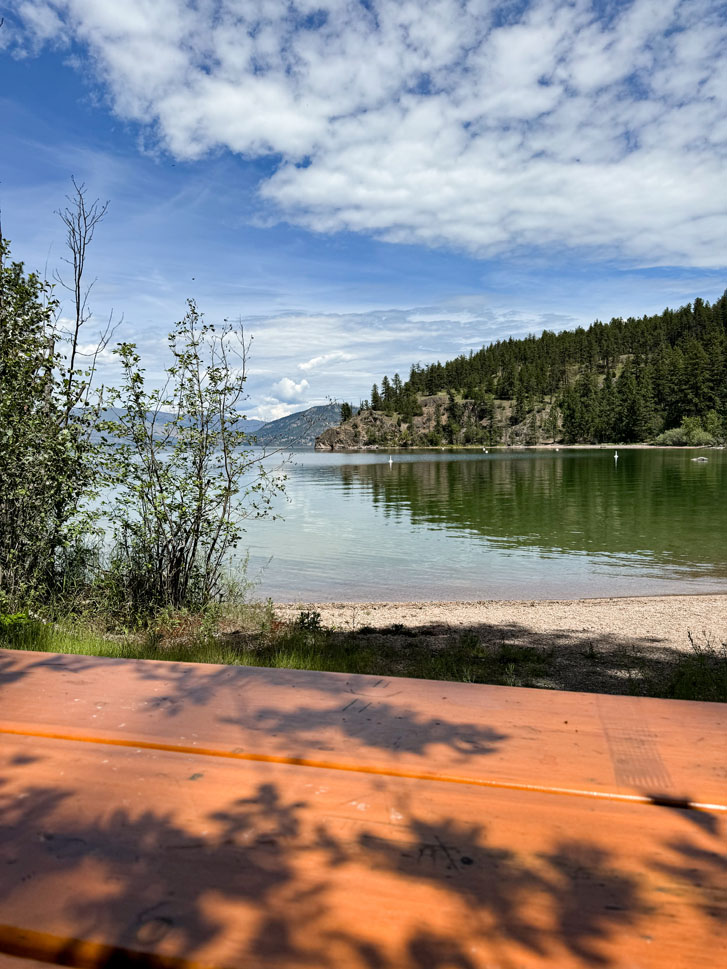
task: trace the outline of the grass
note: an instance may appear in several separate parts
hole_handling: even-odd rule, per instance
[[[162,616],[152,629],[142,632],[116,631],[112,633],[78,623],[47,623],[23,616],[0,617],[0,647],[119,658],[193,662],[412,677],[438,680],[632,694],[679,699],[727,702],[727,644],[699,641],[690,635],[690,647],[687,651],[666,650],[647,656],[629,650],[604,651],[592,644],[569,651],[565,648],[482,641],[473,629],[437,641],[397,624],[386,629],[362,628],[356,631],[322,629],[316,615],[302,613],[295,623],[277,622],[270,603],[239,606],[207,617],[184,614]]]
[[[663,680],[660,693],[667,698],[680,699],[696,699],[719,702],[727,702],[727,643],[716,645],[706,640],[702,644],[689,632],[689,638],[691,649]]]

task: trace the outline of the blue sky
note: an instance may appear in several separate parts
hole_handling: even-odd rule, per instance
[[[715,0],[635,0],[631,2],[442,0],[412,3],[288,0],[20,0],[7,9],[0,39],[2,134],[0,189],[4,233],[12,240],[14,256],[33,268],[56,268],[64,252],[59,218],[72,175],[110,206],[91,253],[95,319],[124,314],[117,336],[138,342],[152,377],[164,366],[164,335],[193,296],[210,320],[241,315],[252,338],[249,414],[269,419],[333,397],[358,401],[384,373],[407,373],[411,362],[444,359],[497,338],[658,311],[695,298],[717,299],[727,284],[725,11]],[[114,380],[114,363],[104,362],[104,380]]]

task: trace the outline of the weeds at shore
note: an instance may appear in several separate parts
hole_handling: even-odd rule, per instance
[[[680,662],[674,665],[662,682],[659,689],[659,695],[674,699],[698,699],[708,701],[727,702],[727,641],[717,645],[705,637],[702,643],[689,631],[688,636],[691,648],[690,652],[683,655]]]
[[[5,616],[0,623],[0,646],[17,649],[121,658],[285,668],[419,678],[511,686],[628,694],[690,700],[727,702],[727,644],[689,634],[690,650],[682,652],[667,648],[650,651],[604,643],[535,645],[512,641],[512,630],[502,630],[499,641],[491,628],[485,638],[473,628],[456,635],[438,630],[414,630],[398,625],[380,629],[364,626],[356,631],[323,629],[317,621],[283,623],[276,619],[271,602],[242,605],[201,615],[179,613],[164,615],[147,631],[106,631],[76,623],[47,623],[25,615]]]

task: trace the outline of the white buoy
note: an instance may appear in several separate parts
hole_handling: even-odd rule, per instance
[[[616,449],[614,452],[614,460],[617,462],[619,458],[618,452]]]
[[[391,455],[389,455],[389,462],[388,462],[390,466],[393,464],[393,459]]]

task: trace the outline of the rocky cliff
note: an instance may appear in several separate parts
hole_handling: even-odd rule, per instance
[[[553,441],[552,426],[547,425],[552,405],[543,403],[524,419],[518,422],[513,400],[493,400],[486,412],[473,401],[442,394],[418,398],[420,413],[406,416],[392,412],[365,410],[320,434],[315,441],[315,449],[331,451],[406,447],[526,445]]]

